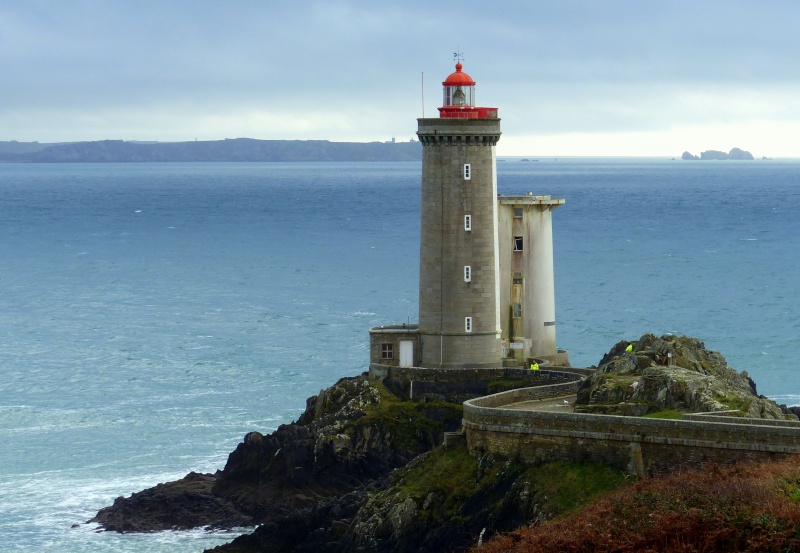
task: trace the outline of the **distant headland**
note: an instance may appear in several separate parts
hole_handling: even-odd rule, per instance
[[[324,140],[261,140],[245,138],[212,141],[166,142],[143,142],[115,140],[64,143],[12,142],[0,142],[0,162],[35,163],[150,162],[290,162],[333,161],[421,161],[421,145],[418,141],[397,142],[393,139],[386,142],[332,142]]]
[[[722,151],[710,150],[702,152],[699,157],[694,155],[687,151],[682,154],[681,159],[686,160],[754,160],[753,156],[750,152],[734,147],[727,153]]]

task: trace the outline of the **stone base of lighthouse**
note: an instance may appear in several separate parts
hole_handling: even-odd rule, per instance
[[[457,335],[427,334],[420,332],[422,361],[421,366],[429,368],[497,368],[502,366],[500,337],[498,333],[483,334],[475,333]],[[497,360],[490,362],[475,362],[471,360],[488,358]]]

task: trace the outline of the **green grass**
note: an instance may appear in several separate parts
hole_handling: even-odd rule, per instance
[[[643,416],[646,418],[661,419],[673,419],[678,420],[682,418],[683,412],[666,408]]]
[[[463,517],[465,505],[480,497],[480,503],[488,505],[502,501],[507,491],[513,486],[528,483],[543,511],[550,514],[558,514],[571,511],[586,504],[599,495],[616,489],[632,480],[630,476],[604,465],[586,463],[556,462],[537,466],[525,465],[499,456],[479,468],[479,459],[468,454],[464,447],[446,449],[439,447],[428,454],[421,462],[413,464],[395,485],[395,501],[401,501],[409,497],[421,502],[432,493],[444,499],[437,505],[435,513],[428,513],[429,517],[440,518]]]
[[[634,480],[631,476],[602,464],[565,462],[554,462],[529,472],[533,483],[544,499],[543,508],[545,512],[561,514],[572,511],[588,503],[596,497],[625,485]]]
[[[349,422],[343,431],[350,435],[375,428],[381,428],[391,437],[393,446],[410,452],[424,450],[426,444],[431,447],[435,445],[444,431],[446,422],[452,425],[458,424],[463,415],[462,405],[442,402],[425,402],[403,401],[392,394],[381,384],[375,384],[381,395],[381,403],[368,405],[364,409],[364,416]]]
[[[411,497],[417,499],[423,499],[431,492],[447,495],[463,496],[473,490],[477,474],[477,460],[469,455],[464,447],[448,448],[440,447],[429,453],[423,462],[410,468],[398,484],[397,489],[406,497]]]
[[[752,400],[735,396],[730,396],[718,394],[715,394],[715,399],[724,405],[730,410],[739,410],[741,413],[737,416],[742,416],[749,411],[752,404]]]

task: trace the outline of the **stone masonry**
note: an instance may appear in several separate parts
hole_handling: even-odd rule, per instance
[[[499,304],[499,259],[497,249],[497,190],[495,145],[500,136],[500,119],[484,119],[430,118],[418,120],[418,135],[423,147],[420,254],[419,325],[421,340],[421,366],[427,367],[457,368],[462,367],[501,367]],[[470,229],[464,228],[467,214],[471,219]],[[470,279],[465,279],[465,269],[469,265]],[[471,317],[471,328],[466,328],[466,317]],[[465,164],[469,164],[469,178],[465,177]]]

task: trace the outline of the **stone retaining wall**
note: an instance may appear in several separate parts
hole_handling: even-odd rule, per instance
[[[576,393],[578,380],[585,375],[591,374],[592,369],[551,367],[545,366],[537,372],[520,368],[462,368],[456,369],[409,367],[396,367],[373,363],[370,366],[370,378],[383,381],[387,387],[400,396],[418,401],[432,401],[436,400],[460,403],[466,400],[486,395],[490,384],[499,380],[518,381],[526,381],[532,390],[542,390],[534,393],[542,397],[555,397],[551,395],[539,395],[550,393],[547,389],[550,385],[570,382],[569,391],[559,392],[562,396]]]
[[[476,453],[485,452],[496,453],[530,462],[546,462],[556,460],[589,461],[604,463],[640,476],[673,470],[677,467],[711,462],[722,464],[790,455],[800,453],[800,428],[793,426],[747,424],[752,419],[726,418],[724,422],[710,421],[649,419],[645,418],[590,414],[511,410],[500,407],[515,402],[541,398],[542,392],[531,387],[474,399],[464,402],[464,423],[469,451]]]

